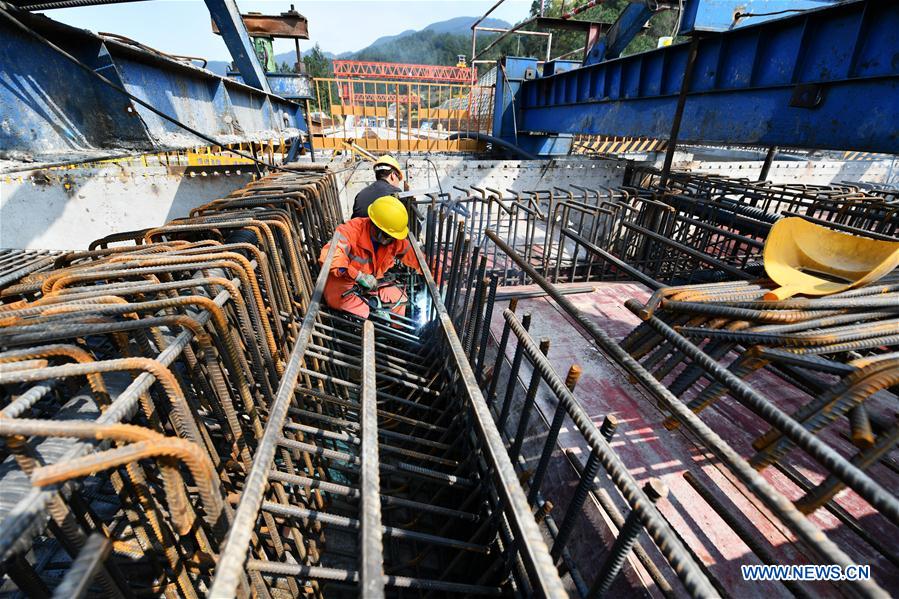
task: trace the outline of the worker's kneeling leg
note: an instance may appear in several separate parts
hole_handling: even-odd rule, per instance
[[[324,290],[324,298],[326,303],[329,307],[351,313],[365,319],[369,318],[369,306],[360,298],[355,293],[343,296],[343,294],[354,287],[354,282],[344,278],[330,276],[326,282]]]
[[[390,306],[391,312],[404,316],[406,312],[406,305],[407,297],[403,290],[397,286],[393,285],[379,288],[379,297],[384,307]]]

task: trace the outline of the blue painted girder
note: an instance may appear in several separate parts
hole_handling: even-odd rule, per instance
[[[0,18],[0,160],[64,163],[139,151],[152,151],[208,145],[208,143],[156,115],[73,64],[62,55]],[[15,17],[107,78],[157,109],[223,144],[292,137],[307,129],[301,105],[206,71],[130,45],[123,44],[34,15],[16,12]]]
[[[709,34],[699,41],[697,60],[680,130],[680,142],[707,142],[899,153],[899,2],[892,0],[865,0],[816,10],[723,33]],[[517,121],[519,132],[575,133],[668,138],[687,59],[689,44],[681,44],[521,83]]]
[[[274,73],[268,72],[266,76],[271,92],[276,95],[291,100],[309,99],[313,98],[313,87],[311,78],[305,75],[286,73]],[[239,73],[229,72],[228,77],[240,82],[244,82],[243,78]]]
[[[806,10],[819,8],[827,4],[834,4],[843,0],[685,0],[679,30],[683,34],[695,31],[724,31],[769,20],[783,18],[786,13],[795,10]],[[736,14],[752,16],[745,16],[735,19]]]
[[[257,58],[253,45],[238,9],[235,0],[205,0],[208,9],[231,54],[233,59],[245,82],[254,87],[267,93],[271,91],[262,66]]]
[[[596,64],[605,60],[618,57],[632,40],[641,32],[644,26],[655,11],[646,3],[634,2],[627,5],[624,10],[609,30],[595,46],[589,50],[584,58],[584,65]],[[701,0],[693,0],[697,2]]]

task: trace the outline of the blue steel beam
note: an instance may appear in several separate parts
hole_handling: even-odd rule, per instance
[[[98,85],[97,79],[61,58],[57,52],[8,24],[0,17],[0,159],[31,161],[48,154],[78,157],[82,151],[111,145],[120,148],[133,148],[149,145],[150,137],[145,124],[134,116],[132,102],[106,85]],[[48,20],[41,32],[55,39],[61,47],[118,85],[124,85],[106,46],[99,37],[82,35],[66,36],[67,28]],[[32,16],[27,23],[37,25],[39,20]],[[105,105],[110,115],[96,109]]]
[[[523,132],[519,134],[516,130],[516,108],[515,99],[523,82],[536,76],[537,68],[537,59],[507,57],[497,63],[497,79],[494,94],[493,135],[509,143],[519,147],[528,153],[538,155],[566,155],[570,153],[572,136],[561,135],[555,136],[533,135]],[[569,68],[574,65],[573,61],[554,61],[545,64],[544,69],[548,72],[552,72],[559,68]]]
[[[235,0],[205,0],[208,9],[233,58],[235,65],[246,83],[267,93],[272,93],[263,69],[258,60],[252,43],[236,4]]]
[[[678,33],[683,34],[699,31],[724,31],[782,17],[786,13],[819,8],[823,5],[834,4],[844,0],[680,0],[680,8]],[[618,57],[641,31],[651,17],[659,11],[674,7],[678,2],[670,2],[668,7],[656,0],[632,0],[625,8],[600,41],[587,51],[582,64],[589,65]]]
[[[687,96],[679,142],[699,143],[706,142],[899,153],[899,3],[889,0],[864,0],[806,12],[721,33],[707,34],[699,42],[697,61]],[[518,137],[527,132],[546,134],[575,133],[666,138],[670,131],[690,44],[681,44],[524,82],[516,100]]]
[[[724,31],[769,20],[782,18],[786,12],[815,9],[828,4],[834,4],[845,0],[686,0],[683,5],[683,12],[679,29],[680,33],[690,33],[696,31]]]
[[[596,64],[605,60],[618,57],[632,40],[641,32],[644,26],[654,13],[655,2],[640,1],[630,3],[622,12],[606,34],[594,47],[589,49],[584,58],[584,65]]]
[[[291,100],[313,99],[312,79],[306,75],[289,73],[277,73],[267,72],[266,77],[273,94]],[[228,72],[229,77],[239,82],[243,82],[242,76],[236,73]]]
[[[79,68],[50,47],[0,18],[0,159],[46,163],[74,162],[126,153],[184,148],[208,144],[155,114]],[[307,129],[301,105],[178,61],[28,13],[15,12],[16,18],[114,83],[168,115],[223,144],[294,136]]]

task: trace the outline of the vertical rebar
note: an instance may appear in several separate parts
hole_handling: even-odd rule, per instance
[[[551,555],[557,561],[574,528],[575,522],[587,497],[600,466],[599,454],[596,450],[592,450],[586,462],[579,482],[572,499],[566,511],[565,517],[559,528],[559,532],[552,547]],[[610,441],[618,426],[618,419],[612,414],[606,416],[599,431],[606,440]]]
[[[528,500],[531,505],[535,504],[544,477],[566,414],[564,403],[559,401],[546,437],[543,450],[533,477],[530,482]],[[566,377],[565,384],[568,389],[573,392],[583,370],[575,363],[570,367]]]
[[[466,332],[464,340],[464,349],[471,365],[474,366],[474,361],[475,355],[473,350],[474,346],[473,344],[481,319],[485,302],[487,298],[489,280],[484,278],[479,281],[476,290],[476,300],[472,308],[472,313],[469,318],[469,325]]]
[[[468,309],[471,301],[477,298],[477,287],[481,277],[476,277],[477,270],[474,265],[480,252],[480,246],[475,246],[472,251],[469,257],[468,272],[466,283],[464,299],[461,313],[457,328],[464,334],[467,329],[467,320],[469,313]],[[469,236],[469,240],[474,239]]]
[[[485,359],[488,340],[498,285],[498,280],[496,276],[491,276],[490,279],[489,289],[482,319],[476,330],[479,340],[475,364],[476,379],[480,382]]]
[[[604,562],[599,573],[596,578],[588,596],[592,599],[605,596],[621,569],[627,556],[643,529],[643,525],[636,512],[632,511],[628,516],[613,545],[609,555]],[[655,478],[651,478],[646,482],[643,489],[650,501],[654,503],[668,494],[668,488],[663,482]]]
[[[638,543],[633,548],[635,555],[652,579],[661,594],[666,597],[674,597],[675,593],[670,584],[651,557]],[[594,498],[612,522],[618,531],[624,526],[625,518],[613,502],[610,494],[595,480],[591,491]],[[576,471],[580,475],[582,471],[582,465],[572,449],[566,449],[565,452]],[[586,588],[581,596],[587,596]]]
[[[446,215],[444,219],[445,228],[441,243],[443,244],[442,255],[440,259],[440,268],[441,272],[446,271],[448,262],[451,258],[450,248],[454,239],[454,235],[455,219],[450,215]],[[450,267],[450,272],[443,275],[440,279],[442,283],[441,290],[444,291],[444,297],[446,297],[447,289],[449,285],[449,276],[453,273]]]
[[[428,262],[436,275],[437,269],[434,259],[434,245],[437,238],[436,225],[436,214],[433,203],[428,205],[426,217],[425,252]]]
[[[460,286],[459,278],[460,280],[461,259],[465,252],[466,243],[464,227],[460,218],[457,228],[456,234],[452,252],[448,286],[447,287],[445,303],[448,311],[452,317],[454,313],[455,303],[458,289]],[[448,276],[443,272],[444,277]]]
[[[520,411],[518,427],[510,451],[510,457],[513,463],[517,463],[519,453],[520,453],[530,416],[536,400],[536,395],[540,385],[541,379],[539,369],[533,368],[530,382],[527,391],[525,399]],[[550,342],[549,338],[543,337],[540,341],[540,351],[546,357],[550,346]],[[504,423],[501,422],[497,425],[502,429]]]
[[[502,433],[502,427],[507,417],[511,406],[511,402],[524,353],[523,343],[517,343],[506,388],[503,402],[498,421],[498,427]],[[521,323],[525,330],[528,330],[531,322],[531,313],[529,312],[524,314]]]
[[[494,365],[489,388],[486,397],[488,404],[492,404],[494,399],[501,370],[502,365],[505,360],[505,351],[508,343],[510,332],[510,326],[508,322],[504,320],[504,326],[497,352],[497,356]],[[518,301],[517,298],[513,298],[510,302],[508,308],[513,314],[516,310]]]

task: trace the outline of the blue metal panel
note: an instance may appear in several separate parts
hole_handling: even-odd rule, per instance
[[[59,59],[58,53],[0,21],[0,158],[27,160],[41,154],[51,153],[60,156],[76,156],[80,150],[107,146],[112,143],[125,148],[150,144],[147,130],[134,111],[129,100],[85,72],[72,66],[71,62]],[[101,41],[96,38],[81,39],[63,38],[59,43],[69,52],[114,82],[120,83],[119,75]],[[95,106],[108,106],[107,114],[97,111]]]
[[[559,135],[555,136],[535,135],[524,133],[518,136],[518,146],[525,151],[536,156],[543,156],[547,157],[556,156],[566,156],[570,154],[573,141],[573,135]]]
[[[241,127],[247,127],[246,130],[261,131],[269,131],[276,127],[277,121],[271,107],[266,98],[252,94],[235,91],[229,94],[234,112]]]
[[[519,123],[516,111],[518,107],[515,99],[523,82],[536,76],[537,66],[537,59],[508,57],[497,63],[497,80],[494,97],[493,135],[519,147],[529,153],[537,155],[567,155],[570,151],[573,136],[549,136],[516,131],[516,127]],[[565,67],[574,66],[568,61],[559,61],[555,64],[550,63],[550,71],[555,71],[557,67],[562,67],[561,73],[566,71]]]
[[[212,102],[212,108],[219,117],[221,124],[230,135],[235,135],[239,132],[240,127],[236,120],[230,96],[224,79],[212,82],[213,87]]]
[[[0,19],[0,159],[25,160],[54,163],[72,162],[140,150],[150,151],[205,145],[207,143],[148,110],[81,69],[53,49]],[[103,39],[88,32],[25,13],[16,13],[17,18],[128,92],[183,123],[223,143],[294,136],[307,129],[300,105],[180,62],[129,45]]]
[[[251,41],[236,4],[234,0],[205,0],[208,9],[231,54],[236,66],[248,84],[267,93],[271,92],[262,67],[257,58]]]
[[[507,57],[501,61],[497,62],[497,76],[494,95],[493,129],[493,135],[512,143],[517,143],[517,134],[516,129],[521,127],[516,118],[514,101],[516,97],[520,96],[519,91],[522,83],[526,78],[532,78],[536,77],[537,59]]]
[[[819,9],[823,5],[836,3],[842,0],[686,0],[680,30],[681,34],[696,31],[723,31],[776,19],[784,17],[783,11]],[[754,15],[734,20],[737,13]]]
[[[544,63],[542,74],[543,76],[547,76],[569,71],[581,67],[581,61],[565,60],[552,60]]]
[[[754,144],[899,153],[899,3],[886,0],[866,0],[817,10],[701,38],[680,133],[680,141]],[[589,66],[522,84],[517,119],[519,131],[644,136],[664,138],[668,136],[687,59],[687,43]]]
[[[292,100],[303,99],[310,99],[313,97],[311,80],[308,76],[295,74],[283,73],[266,73],[266,77],[272,93],[281,97]],[[238,74],[229,72],[229,77],[239,82],[243,82],[242,76]]]
[[[119,58],[118,63],[126,88],[130,93],[172,117],[193,128],[216,137],[231,133],[222,117],[231,113],[220,114],[215,104],[216,82],[205,78],[194,78],[185,73],[175,69],[160,72],[156,66],[127,58]],[[168,136],[183,136],[190,139],[194,145],[199,143],[194,136],[174,124],[139,105],[134,106],[154,138],[172,139]]]
[[[309,99],[313,97],[311,79],[304,75],[288,74],[268,73],[266,76],[273,94],[289,99]]]
[[[603,38],[592,48],[588,52],[584,59],[584,65],[596,64],[604,60],[618,57],[642,29],[655,11],[649,7],[647,2],[631,2],[624,10]]]

